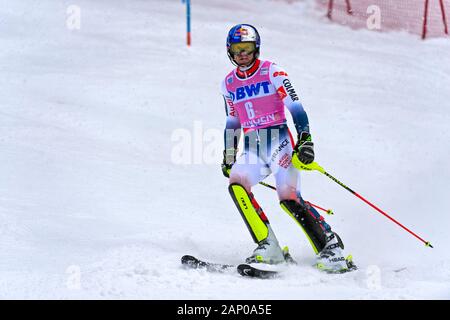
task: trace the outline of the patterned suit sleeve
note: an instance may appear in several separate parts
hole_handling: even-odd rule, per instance
[[[234,106],[231,96],[226,89],[225,80],[223,80],[221,88],[221,92],[223,96],[226,116],[226,123],[224,131],[224,150],[233,148],[237,149],[241,131],[241,125],[238,113]]]

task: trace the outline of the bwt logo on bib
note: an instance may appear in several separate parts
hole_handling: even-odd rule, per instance
[[[270,93],[269,87],[270,83],[269,81],[265,81],[260,83],[252,84],[247,86],[239,87],[237,88],[235,93],[230,92],[233,101],[238,101],[247,98],[256,97],[262,94],[266,94]]]

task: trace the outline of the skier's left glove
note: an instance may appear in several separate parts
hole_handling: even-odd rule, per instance
[[[312,141],[311,140],[311,135],[307,132],[303,131],[299,136],[298,134],[298,139],[297,143],[294,148],[293,155],[297,156],[300,161],[304,164],[309,164],[313,162],[314,160],[314,145]]]
[[[225,149],[223,152],[223,161],[221,165],[223,175],[228,178],[232,167],[234,164],[236,160],[236,155],[238,151],[237,149],[231,148],[229,149]]]

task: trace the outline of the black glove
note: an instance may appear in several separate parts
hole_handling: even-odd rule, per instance
[[[223,161],[221,165],[222,171],[224,176],[228,178],[229,178],[230,171],[232,167],[236,160],[236,155],[238,151],[238,150],[233,148],[231,149],[227,149],[223,151]]]
[[[293,152],[303,164],[309,164],[313,162],[314,160],[314,145],[312,141],[311,140],[311,135],[304,131],[298,136],[298,140]]]

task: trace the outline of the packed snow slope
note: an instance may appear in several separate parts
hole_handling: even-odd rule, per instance
[[[382,33],[366,30],[358,31],[328,23],[308,0],[290,4],[280,1],[195,0],[192,4],[192,48],[185,45],[185,8],[179,0],[20,1],[0,0],[0,298],[105,299],[450,299],[450,270],[449,231],[450,87],[449,38],[421,41],[415,36],[402,33]],[[330,173],[436,246],[432,250],[317,171],[302,174],[302,195],[314,203],[334,210],[335,215],[325,218],[340,235],[360,270],[342,275],[326,275],[313,268],[314,254],[302,231],[280,208],[274,191],[257,185],[253,191],[269,218],[282,245],[288,245],[298,264],[278,278],[269,280],[249,280],[234,273],[214,274],[181,268],[180,257],[188,253],[214,262],[241,263],[256,247],[228,194],[227,183],[220,170],[224,109],[219,90],[221,80],[232,68],[225,51],[225,37],[231,25],[244,22],[258,26],[262,39],[261,57],[276,62],[287,70],[309,115],[317,161]],[[71,20],[78,11],[81,19],[77,30]]]

